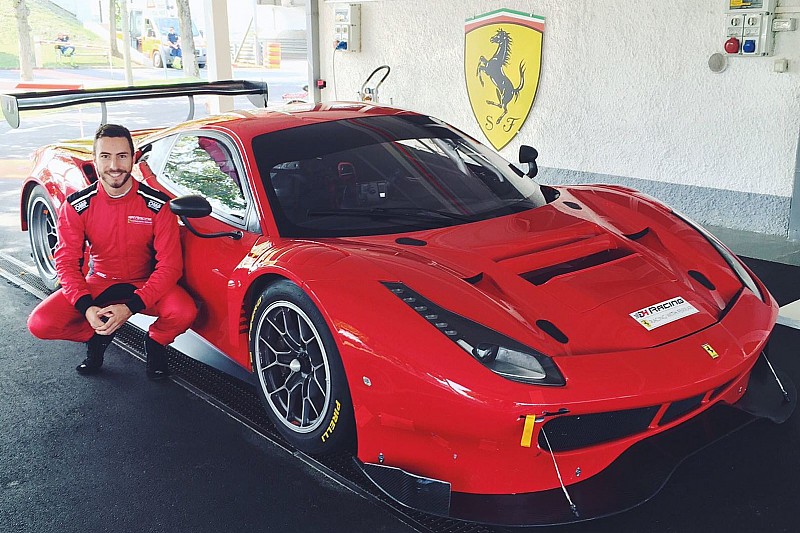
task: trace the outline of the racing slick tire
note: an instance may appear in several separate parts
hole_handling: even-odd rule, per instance
[[[249,347],[261,397],[268,415],[281,435],[297,449],[310,454],[328,454],[350,449],[355,441],[355,422],[348,384],[336,343],[322,315],[308,296],[295,284],[287,280],[280,280],[266,287],[254,307],[250,323]]]
[[[41,185],[36,185],[29,196],[27,203],[27,211],[28,231],[31,248],[31,254],[42,282],[51,291],[56,290],[60,285],[55,268],[55,263],[53,255],[57,242],[57,234],[56,230],[57,214],[47,193]]]
[[[161,68],[163,67],[163,63],[161,55],[158,50],[154,50],[152,54],[152,63],[155,68]]]

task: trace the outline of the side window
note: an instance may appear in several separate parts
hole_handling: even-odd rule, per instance
[[[206,198],[212,206],[214,212],[225,217],[232,217],[238,221],[244,221],[247,204],[242,191],[240,177],[232,156],[226,145],[215,138],[192,135],[187,135],[178,139],[172,149],[160,177],[171,182],[179,195],[190,194],[197,194]]]
[[[146,162],[151,170],[156,174],[161,169],[169,153],[170,148],[174,139],[174,136],[164,138],[160,139],[146,146],[141,147],[143,153],[138,162]]]

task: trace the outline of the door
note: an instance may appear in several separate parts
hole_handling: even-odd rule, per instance
[[[144,182],[167,192],[170,196],[201,195],[209,201],[213,209],[211,216],[190,220],[190,224],[200,233],[241,232],[242,238],[236,239],[229,237],[199,238],[182,226],[181,231],[184,255],[184,273],[183,284],[198,303],[199,312],[192,329],[207,341],[244,366],[248,365],[247,344],[240,345],[238,336],[231,339],[229,323],[228,282],[234,269],[247,255],[261,233],[257,215],[241,159],[232,140],[221,134],[200,132],[182,134],[157,141],[144,149],[146,153],[143,159],[154,173],[148,177],[143,171]],[[239,320],[238,309],[234,308],[235,320]]]

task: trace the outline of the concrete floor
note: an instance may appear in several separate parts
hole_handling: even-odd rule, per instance
[[[0,340],[0,381],[3,391],[0,418],[0,532],[114,532],[327,531],[367,532],[454,531],[492,532],[502,530],[446,521],[420,525],[378,500],[353,491],[315,469],[198,396],[172,382],[157,384],[145,380],[143,363],[119,347],[111,346],[105,373],[91,380],[74,373],[74,366],[84,357],[81,344],[38,341],[27,332],[24,319],[38,300],[30,293],[4,282],[0,286],[0,326],[6,334]],[[586,523],[536,530],[562,533],[605,532],[797,531],[795,473],[800,471],[800,416],[796,412],[785,425],[756,421],[686,460],[654,499],[626,513]],[[771,352],[773,361],[800,383],[800,330],[777,326]],[[800,269],[775,263],[750,262],[778,299],[785,301],[786,285]]]

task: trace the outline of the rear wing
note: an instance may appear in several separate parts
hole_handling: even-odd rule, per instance
[[[100,103],[102,112],[101,124],[107,123],[107,102],[187,96],[189,101],[189,112],[187,120],[194,119],[194,95],[222,95],[227,96],[246,95],[252,104],[258,107],[266,107],[268,98],[268,90],[266,82],[227,80],[228,81],[197,82],[168,85],[156,85],[144,87],[126,87],[15,93],[0,95],[3,115],[12,128],[18,128],[20,123],[20,111],[52,109],[91,103]]]

